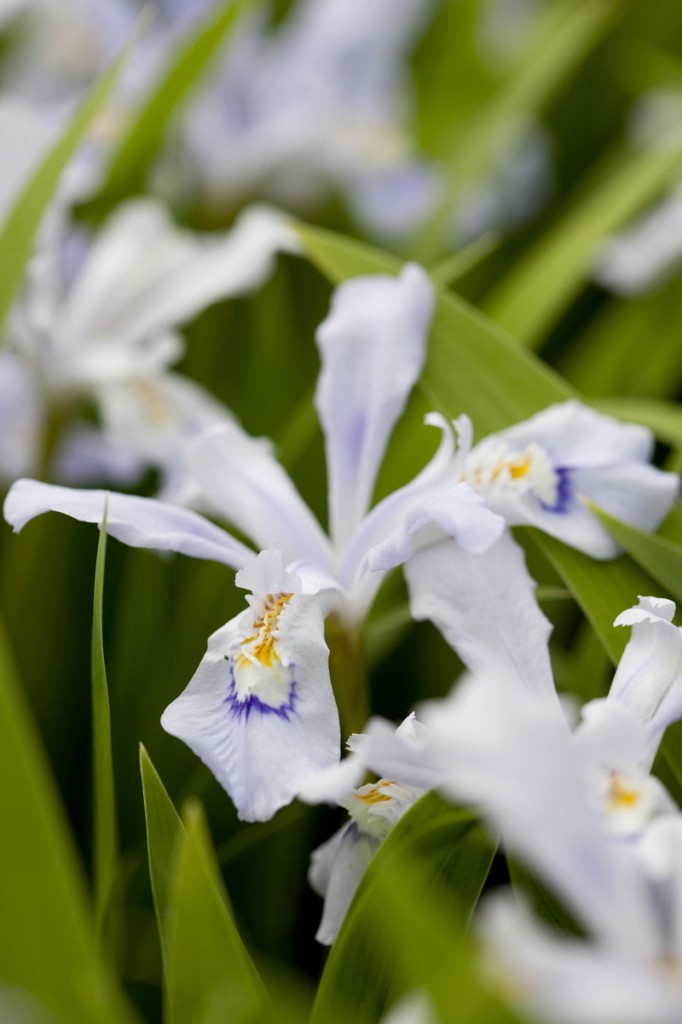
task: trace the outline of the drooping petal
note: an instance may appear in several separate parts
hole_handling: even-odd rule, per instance
[[[330,534],[338,546],[345,544],[369,507],[377,473],[391,433],[419,376],[425,358],[427,333],[433,310],[433,288],[425,272],[417,265],[407,265],[398,278],[380,275],[355,278],[341,285],[334,294],[330,314],[318,329],[316,337],[322,360],[315,401],[324,431],[329,483]]]
[[[324,899],[323,913],[315,938],[321,944],[332,945],[337,936],[353,897],[368,866],[380,845],[380,841],[360,831],[354,822],[350,822],[312,853],[308,879],[313,890]]]
[[[268,440],[250,437],[236,422],[225,422],[203,434],[188,447],[186,456],[187,466],[203,497],[216,512],[252,539],[262,549],[273,547],[281,550],[287,563],[302,558],[309,558],[322,569],[330,567],[329,543],[313,514],[298,493],[290,478],[274,457]]]
[[[346,795],[341,804],[348,809],[352,819],[348,825],[313,853],[309,878],[312,886],[325,900],[322,921],[316,937],[321,943],[332,944],[369,862],[394,825],[422,793],[410,787],[391,780],[381,780],[376,783],[363,786]]]
[[[305,776],[337,763],[340,755],[340,727],[330,681],[322,612],[318,599],[282,588],[291,587],[290,574],[266,551],[249,564],[239,582],[273,586],[272,593],[256,593],[249,601],[250,607],[209,637],[206,655],[183,693],[165,711],[161,719],[164,729],[184,742],[204,761],[232,799],[243,820],[266,820],[295,797]]]
[[[30,520],[48,511],[60,512],[80,521],[101,524],[107,506],[107,532],[130,546],[178,552],[192,557],[220,562],[234,568],[241,568],[254,553],[220,528],[196,513],[152,499],[97,490],[79,490],[23,479],[13,485],[5,501],[4,516],[17,532]]]
[[[527,572],[523,552],[508,531],[484,553],[472,553],[447,540],[419,551],[405,566],[412,614],[415,619],[432,621],[471,671],[485,675],[502,676],[541,698],[557,699],[549,657],[548,643],[552,627],[538,606],[535,596],[535,583]]]

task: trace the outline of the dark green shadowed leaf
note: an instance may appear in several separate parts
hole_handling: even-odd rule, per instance
[[[331,950],[319,987],[311,1024],[325,1024],[329,1021],[351,1020],[356,1024],[375,1024],[410,955],[409,944],[387,925],[385,896],[380,882],[392,867],[410,860],[428,881],[429,887],[440,886],[447,890],[458,909],[459,928],[453,927],[451,937],[461,931],[477,902],[495,852],[495,847],[471,813],[451,807],[434,794],[426,794],[395,826],[372,861],[350,907],[340,932]],[[419,984],[419,978],[413,978],[413,983]]]
[[[61,809],[60,801],[22,696],[5,636],[0,626],[0,812],[4,826],[0,854],[0,984],[27,991],[62,1024],[130,1024],[135,1018],[98,957],[94,923],[87,901],[84,880]]]
[[[166,921],[167,1020],[170,1024],[206,1024],[210,1021],[228,1021],[232,1024],[257,1024],[269,1018],[271,1010],[264,987],[232,919],[203,813],[199,805],[191,803],[185,815],[186,830],[178,846]]]
[[[554,929],[569,937],[585,937],[586,933],[558,899],[530,872],[523,865],[516,861],[508,858],[507,862],[513,887],[521,892],[530,903],[535,914]]]
[[[82,142],[88,129],[110,95],[129,54],[128,48],[102,77],[89,94],[70,122],[66,130],[39,165],[8,215],[0,232],[0,346],[4,335],[3,325],[24,277],[25,268],[32,251],[34,237],[44,214],[55,193],[62,173]]]
[[[100,217],[127,195],[144,191],[149,171],[161,145],[166,128],[228,37],[240,14],[250,6],[250,0],[228,0],[215,8],[189,39],[182,42],[176,50],[160,80],[137,112],[113,157],[105,183],[92,205]]]
[[[99,931],[103,926],[114,884],[117,862],[117,828],[111,730],[111,715],[103,643],[103,594],[107,538],[106,529],[107,513],[105,509],[98,545],[94,588],[91,669],[93,768],[93,852],[96,916]]]

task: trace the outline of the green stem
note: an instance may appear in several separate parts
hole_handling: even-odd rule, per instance
[[[326,621],[325,637],[330,651],[330,674],[339,712],[343,737],[347,738],[351,733],[362,731],[369,716],[368,682],[362,638],[359,630],[337,613],[333,613]]]

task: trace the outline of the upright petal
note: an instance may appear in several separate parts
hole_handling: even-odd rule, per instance
[[[221,562],[233,568],[241,568],[254,553],[216,525],[194,512],[152,499],[98,490],[80,490],[46,484],[24,478],[13,485],[5,501],[4,517],[18,533],[29,520],[48,511],[60,512],[80,521],[101,524],[107,506],[107,532],[130,546],[178,552],[193,557]]]
[[[419,376],[425,358],[427,334],[433,310],[433,288],[425,272],[417,265],[407,265],[398,278],[381,275],[356,278],[341,285],[334,294],[330,314],[318,329],[317,338],[322,364],[316,395],[316,405],[325,434],[330,497],[330,531],[337,546],[344,545],[369,508],[377,473],[391,433]]]
[[[322,570],[330,568],[330,550],[328,541],[315,517],[298,493],[292,481],[274,457],[270,443],[264,439],[251,437],[235,422],[224,422],[204,433],[188,447],[186,455],[187,468],[196,484],[201,495],[218,514],[254,540],[260,549],[276,548],[282,551],[286,562],[308,558]]]
[[[508,531],[484,553],[472,553],[446,540],[419,551],[404,567],[414,619],[432,621],[473,673],[507,678],[537,696],[555,701],[556,695],[549,656],[548,643],[552,627],[538,606],[535,596],[535,583],[527,572],[523,552]]]
[[[668,725],[682,716],[682,632],[671,622],[676,608],[671,600],[640,596],[638,605],[620,614],[615,621],[615,625],[632,626],[632,634],[615,674],[608,699],[626,704],[647,729],[650,739],[650,749],[643,763],[646,770],[650,768],[663,732]]]
[[[249,600],[249,608],[209,637],[207,652],[185,691],[165,710],[161,722],[165,730],[183,740],[206,764],[230,796],[243,820],[265,820],[294,798],[305,776],[336,763],[340,755],[340,727],[330,681],[322,612],[317,598],[301,594],[299,582],[283,569],[282,556],[263,551],[247,568],[240,582],[272,587],[271,593],[256,592]]]

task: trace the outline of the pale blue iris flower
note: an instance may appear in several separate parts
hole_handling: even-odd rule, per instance
[[[211,768],[245,819],[265,819],[295,796],[304,777],[339,762],[340,748],[339,722],[331,691],[323,631],[324,614],[334,609],[350,627],[363,620],[387,571],[405,562],[420,548],[448,536],[469,552],[483,552],[498,539],[505,524],[462,479],[465,454],[457,451],[452,427],[438,415],[429,418],[444,435],[433,459],[415,479],[370,509],[376,476],[391,432],[422,369],[433,306],[433,288],[421,268],[409,264],[398,278],[380,275],[352,280],[336,289],[330,314],[316,334],[322,363],[315,400],[325,436],[329,490],[330,537],[324,532],[264,440],[250,437],[232,419],[211,428],[186,446],[185,465],[202,505],[252,539],[260,555],[197,513],[155,500],[115,494],[108,495],[107,530],[126,543],[216,560],[239,570],[236,583],[251,591],[248,608],[211,637],[206,655],[186,690],[164,713],[163,727],[184,739]],[[6,518],[17,530],[39,513],[54,509],[85,521],[102,523],[106,493],[73,490],[22,480],[12,487],[5,506]]]

